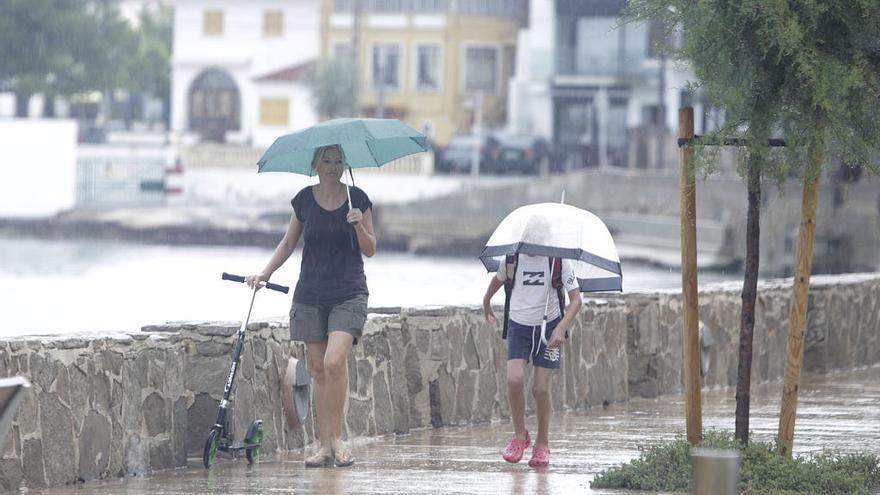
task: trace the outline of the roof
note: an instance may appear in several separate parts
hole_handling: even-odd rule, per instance
[[[316,61],[313,59],[298,64],[275,70],[275,71],[254,78],[254,82],[296,82],[304,80],[316,65]]]

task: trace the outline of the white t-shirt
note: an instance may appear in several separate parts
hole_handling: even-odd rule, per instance
[[[514,281],[515,281],[509,305],[509,318],[522,325],[540,325],[543,319],[546,304],[549,322],[560,316],[559,304],[556,292],[551,283],[551,269],[548,257],[534,256],[519,254]],[[563,290],[566,292],[579,287],[570,260],[562,259],[562,276]],[[506,278],[506,264],[502,262],[496,274],[498,280],[504,282]],[[550,291],[549,305],[547,301],[548,291]]]

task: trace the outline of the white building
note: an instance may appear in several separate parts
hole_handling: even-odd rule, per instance
[[[688,81],[694,80],[693,70],[679,62],[663,59],[656,47],[664,32],[662,26],[655,23],[620,25],[620,16],[625,3],[621,0],[530,0],[529,28],[520,32],[516,68],[509,95],[509,125],[511,132],[535,134],[550,138],[571,167],[591,166],[646,167],[665,167],[675,164],[674,136],[678,126],[678,108],[689,105],[695,108],[696,131],[699,135],[712,125],[705,114],[701,99],[687,91]]]
[[[314,124],[317,119],[306,78],[319,53],[319,0],[173,0],[174,14],[174,29],[172,63],[171,131],[180,136],[196,136],[201,140],[229,142],[266,146],[279,135]]]

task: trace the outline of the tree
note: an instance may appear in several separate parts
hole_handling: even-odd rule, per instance
[[[65,29],[77,16],[82,8],[82,2],[74,0],[68,2],[45,0],[6,0],[0,18],[0,46],[4,46],[4,53],[0,60],[0,81],[16,95],[16,117],[27,117],[28,102],[32,94],[43,91],[51,80],[50,75],[61,70],[70,63],[71,57],[65,42]]]
[[[27,117],[27,104],[31,95],[41,92],[47,95],[50,109],[54,95],[67,95],[90,90],[108,90],[116,87],[125,72],[125,61],[134,51],[136,41],[130,28],[118,11],[118,0],[5,0],[0,22],[0,45],[8,48],[0,59],[0,80],[16,94],[16,117]]]
[[[173,28],[172,19],[173,15],[171,7],[161,5],[154,9],[145,8],[140,12],[137,33],[137,47],[133,56],[128,59],[126,74],[126,80],[123,84],[128,90],[145,92],[153,95],[161,99],[163,103],[163,120],[168,124],[170,101],[170,85],[171,67],[170,63]]]
[[[724,107],[731,119],[721,133],[745,138],[747,144],[740,171],[748,183],[749,207],[737,391],[736,437],[748,442],[748,413],[752,335],[757,276],[758,221],[761,177],[768,176],[782,177],[789,165],[801,163],[804,192],[790,320],[789,337],[779,435],[780,454],[790,455],[802,356],[819,180],[822,165],[831,153],[841,153],[849,164],[866,166],[876,173],[879,166],[872,156],[880,146],[880,3],[873,0],[842,0],[835,2],[746,0],[731,2],[724,0],[632,0],[628,17],[644,21],[661,14],[682,32],[682,43],[677,55],[689,60],[710,99]],[[766,139],[776,132],[786,139],[787,147],[784,157],[769,152]]]
[[[352,117],[357,115],[357,91],[352,63],[348,58],[322,60],[318,65],[311,79],[311,85],[314,97],[316,111],[321,118]]]

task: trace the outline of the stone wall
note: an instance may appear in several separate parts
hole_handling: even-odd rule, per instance
[[[205,437],[214,420],[229,364],[236,324],[147,326],[141,334],[96,338],[22,338],[0,342],[0,376],[21,374],[34,383],[0,452],[0,487],[7,489],[56,485],[98,478],[125,476],[186,465],[187,457],[199,457]],[[370,315],[362,341],[349,358],[350,396],[345,426],[349,436],[369,436],[407,432],[416,428],[474,423],[507,417],[505,349],[497,330],[484,324],[481,313],[470,307],[410,310],[386,310]],[[652,397],[681,391],[681,296],[676,292],[589,297],[563,351],[563,371],[552,381],[553,408],[587,408],[639,396]],[[804,362],[805,371],[821,372],[876,364],[880,358],[880,274],[813,278]],[[299,449],[314,439],[314,426],[309,416],[303,427],[292,431],[284,424],[280,385],[289,356],[303,357],[303,347],[289,343],[285,321],[251,323],[235,392],[235,429],[242,435],[253,418],[264,420],[266,453]],[[700,317],[715,338],[704,387],[735,385],[740,299],[738,286],[704,287],[700,294]],[[783,370],[791,281],[762,283],[757,304],[753,377],[756,382],[781,378]]]

